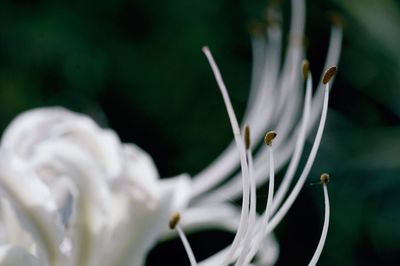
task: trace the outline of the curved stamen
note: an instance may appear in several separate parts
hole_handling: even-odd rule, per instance
[[[234,135],[235,140],[239,153],[241,165],[243,190],[242,207],[241,217],[238,229],[232,244],[231,243],[230,249],[222,265],[226,265],[230,263],[240,243],[244,236],[247,229],[248,222],[249,204],[249,188],[248,165],[247,165],[245,148],[241,136],[239,127],[231,102],[225,85],[221,76],[221,74],[210,51],[207,47],[203,47],[203,51],[207,58],[211,67],[217,82],[225,104]]]
[[[294,188],[282,206],[271,220],[268,226],[267,230],[267,234],[273,230],[280,222],[286,214],[294,202],[298,195],[305,182],[313,164],[321,141],[326,119],[328,107],[329,97],[329,81],[333,76],[329,73],[333,71],[336,73],[336,67],[330,67],[327,72],[330,77],[329,79],[322,79],[327,81],[325,85],[326,85],[325,90],[323,107],[320,121],[315,140],[303,171]]]
[[[207,196],[202,199],[208,202],[219,202],[240,196],[241,191],[240,182],[234,178],[233,179],[214,191],[207,194]],[[338,25],[333,24],[331,32],[327,55],[325,61],[325,69],[332,65],[337,65],[341,53],[342,33],[342,28]],[[309,123],[307,127],[307,133],[309,133],[314,126],[318,118],[319,110],[323,104],[324,85],[321,83],[318,87],[315,95],[313,98],[310,115]],[[280,145],[276,152],[276,170],[282,169],[286,161],[290,157],[291,151],[287,149],[292,145],[293,145],[294,139],[289,139],[288,141],[284,142],[282,148]],[[265,158],[258,158],[264,155],[254,155],[254,176],[257,185],[265,182],[268,177],[264,170]]]
[[[323,228],[319,242],[314,254],[309,264],[309,266],[315,266],[317,263],[319,259],[323,249],[326,239],[329,225],[330,211],[329,197],[328,195],[327,184],[329,181],[329,175],[327,174],[322,174],[320,179],[323,186],[324,197],[325,211],[324,221]]]
[[[274,189],[275,174],[274,167],[274,160],[272,142],[277,135],[275,131],[270,131],[266,133],[264,140],[265,144],[268,146],[269,154],[269,177],[270,175],[269,181],[268,196],[266,206],[263,217],[262,222],[261,233],[257,235],[249,253],[246,259],[246,263],[244,265],[248,264],[254,256],[259,248],[262,242],[264,233],[266,230],[269,220],[271,216],[271,209],[273,201]]]
[[[254,40],[254,56],[261,60],[254,60],[253,72],[260,72],[260,78],[256,77],[252,82],[250,95],[244,117],[244,124],[251,124],[253,132],[254,139],[259,140],[270,122],[274,103],[273,98],[273,93],[278,76],[280,64],[281,44],[282,34],[280,25],[275,23],[267,29],[268,43],[264,40]],[[236,154],[236,148],[233,141],[218,158],[202,171],[193,178],[192,198],[201,197],[204,192],[211,189],[223,181],[227,177],[233,173],[236,169],[238,161]],[[259,117],[264,117],[264,119],[259,119]]]
[[[176,213],[172,215],[170,219],[169,224],[170,229],[176,229],[183,244],[189,259],[192,266],[197,266],[197,262],[195,258],[194,254],[190,245],[184,232],[180,226],[179,227],[180,215],[179,213]]]
[[[242,250],[241,251],[238,259],[235,265],[239,266],[244,265],[243,263],[245,259],[249,249],[249,245],[254,233],[254,227],[256,219],[257,214],[256,213],[256,186],[252,171],[253,167],[253,159],[250,142],[250,129],[246,125],[245,132],[246,155],[248,162],[249,167],[250,189],[250,203],[249,220],[247,229],[246,234],[241,245]]]
[[[311,101],[312,87],[312,75],[309,69],[309,64],[307,60],[303,64],[303,75],[307,80],[306,90],[302,117],[301,126],[297,137],[294,151],[287,170],[278,189],[273,202],[271,213],[275,213],[275,212],[282,202],[289,188],[291,182],[295,174],[297,168],[299,164],[305,141],[307,128],[309,122]]]

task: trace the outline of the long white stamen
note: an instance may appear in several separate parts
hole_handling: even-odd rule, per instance
[[[269,182],[268,196],[267,203],[265,213],[265,223],[264,221],[265,227],[268,223],[268,220],[271,214],[271,209],[273,200],[274,188],[275,171],[274,170],[274,158],[273,154],[272,139],[276,137],[276,133],[272,131],[271,131],[266,134],[265,141],[268,147],[270,160],[269,169],[270,169],[269,174],[270,177]]]
[[[273,93],[278,76],[280,65],[282,31],[279,23],[275,23],[267,29],[268,43],[259,41],[258,46],[265,45],[263,53],[260,48],[254,51],[254,57],[260,58],[257,63],[262,68],[259,72],[261,73],[259,84],[252,84],[251,93],[244,116],[244,120],[243,124],[251,124],[254,138],[256,140],[260,139],[271,121],[270,116],[272,116],[274,93]],[[236,147],[232,142],[215,161],[193,178],[193,183],[192,198],[203,198],[202,193],[213,188],[233,173],[237,166],[238,160],[236,154]],[[241,186],[238,182],[239,191]],[[262,117],[265,119],[258,119]]]
[[[273,200],[274,192],[275,173],[274,166],[274,156],[273,149],[271,141],[269,145],[267,142],[269,153],[269,159],[270,157],[269,163],[270,161],[269,167],[270,171],[269,172],[269,181],[268,196],[267,201],[264,218],[264,223],[263,230],[266,230],[271,214],[271,209]],[[273,133],[273,134],[277,135],[274,133]]]
[[[303,111],[303,115],[300,129],[296,140],[296,144],[295,149],[287,170],[274,198],[274,201],[272,206],[271,213],[275,213],[275,212],[280,205],[289,188],[291,182],[295,174],[297,168],[299,164],[301,156],[304,146],[306,136],[306,132],[309,121],[310,113],[311,100],[312,86],[312,77],[311,72],[307,69],[307,75],[303,74],[307,80],[306,90]]]
[[[171,216],[171,218],[169,224],[170,229],[176,229],[182,242],[189,259],[191,266],[197,266],[197,262],[195,258],[194,254],[185,234],[179,224],[180,218],[180,214],[178,213],[176,213]]]
[[[341,53],[342,35],[342,30],[340,26],[334,25],[332,28],[330,38],[327,55],[325,62],[325,69],[332,65],[337,65]],[[214,191],[207,194],[206,201],[211,202],[220,202],[228,199],[237,197],[241,192],[240,184],[236,179],[232,179],[223,186]],[[312,103],[309,123],[307,129],[308,134],[314,126],[318,118],[320,108],[323,104],[324,92],[323,84],[320,84],[317,89]],[[292,150],[288,149],[292,144],[292,139],[290,139],[284,143],[282,147],[280,145],[278,150],[276,152],[276,170],[280,169],[285,163],[290,156]],[[262,166],[264,165],[265,158],[260,158],[257,154],[254,158],[254,175],[257,185],[266,181],[267,176],[263,170]],[[261,164],[261,168],[257,167]],[[256,162],[260,161],[260,163]]]
[[[249,220],[245,237],[241,246],[242,248],[241,252],[237,261],[235,265],[238,266],[244,265],[244,261],[248,252],[250,242],[253,236],[255,222],[256,220],[256,186],[252,171],[253,167],[253,158],[251,149],[250,138],[250,131],[248,126],[246,126],[245,135],[246,152],[246,156],[248,161],[249,168],[250,190],[250,203]]]
[[[324,69],[326,69],[333,65],[337,65],[338,63],[341,52],[342,38],[342,28],[336,25],[333,25],[331,31],[329,43],[328,50],[325,62]],[[311,109],[310,125],[313,125],[318,118],[318,111],[320,108],[322,101],[313,101]],[[318,99],[322,99],[323,95],[324,84],[320,83],[316,91],[314,98]],[[310,127],[308,131],[312,130]]]
[[[249,186],[248,167],[246,159],[246,154],[238,123],[225,85],[221,76],[221,74],[210,51],[207,47],[203,47],[203,51],[207,58],[211,67],[217,82],[225,104],[231,124],[234,135],[235,140],[239,153],[241,165],[243,190],[242,207],[241,217],[238,229],[232,244],[231,243],[230,249],[222,265],[226,265],[230,263],[233,259],[236,251],[246,232],[248,223],[249,203]]]
[[[192,266],[197,266],[197,263],[190,245],[182,229],[178,224],[176,227],[176,228],[186,251],[189,259]]]
[[[294,188],[282,206],[271,220],[268,226],[267,230],[267,234],[273,230],[280,222],[284,217],[294,202],[298,195],[305,182],[313,164],[321,141],[326,119],[328,107],[329,97],[329,79],[331,79],[336,72],[336,67],[332,67],[326,71],[323,81],[325,85],[325,91],[323,107],[320,121],[315,140],[308,158],[305,166],[301,175]]]
[[[329,225],[330,211],[329,197],[328,195],[327,184],[329,180],[329,175],[325,174],[324,174],[322,175],[321,176],[321,182],[323,186],[324,197],[325,211],[324,221],[323,228],[319,242],[314,254],[309,264],[309,266],[315,266],[317,263],[319,259],[323,249],[326,239]]]
[[[266,206],[263,217],[261,228],[261,232],[257,235],[254,241],[248,254],[244,265],[248,264],[254,256],[262,243],[263,237],[267,228],[269,220],[271,216],[271,209],[273,201],[274,189],[275,176],[274,163],[273,149],[272,144],[272,140],[276,137],[276,133],[273,131],[269,131],[265,136],[264,140],[268,147],[269,155],[269,181],[268,196]],[[260,228],[256,229],[260,230]]]

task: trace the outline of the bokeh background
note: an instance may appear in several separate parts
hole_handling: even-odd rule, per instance
[[[249,21],[262,19],[268,0],[168,0],[109,0],[99,1],[1,0],[0,5],[0,125],[1,131],[20,112],[36,107],[57,105],[88,114],[105,127],[112,127],[124,142],[135,142],[152,155],[162,176],[171,176],[184,172],[195,174],[213,160],[233,138],[223,103],[208,65],[200,49],[205,43],[211,48],[221,68],[237,113],[241,116],[244,110],[249,88],[251,65],[250,35],[247,30]],[[321,172],[330,172],[332,179],[330,186],[332,217],[327,242],[319,265],[397,265],[400,260],[400,30],[400,0],[368,0],[358,1],[336,0],[323,1],[311,0],[307,2],[307,55],[317,76],[321,73],[328,42],[330,25],[329,11],[340,12],[345,19],[343,49],[337,78],[334,85],[325,136],[308,182],[290,213],[277,230],[281,254],[277,265],[305,265],[310,259],[318,241],[322,225],[323,210],[322,193],[319,186],[309,185],[317,180]],[[160,244],[149,254],[148,265],[189,265],[180,242],[176,240]],[[217,231],[208,231],[188,236],[199,259],[211,254],[230,240],[232,235]],[[285,28],[290,15],[289,0],[282,1]]]

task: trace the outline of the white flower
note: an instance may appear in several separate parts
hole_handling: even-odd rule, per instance
[[[272,233],[293,204],[306,180],[313,164],[321,139],[326,118],[331,78],[339,57],[341,42],[341,28],[333,25],[323,81],[312,96],[312,76],[307,63],[301,65],[304,58],[304,49],[301,44],[304,30],[304,0],[292,0],[292,18],[285,58],[281,62],[282,31],[278,11],[270,10],[269,16],[274,22],[266,29],[266,35],[256,35],[253,40],[254,50],[254,72],[248,106],[242,125],[246,127],[244,140],[220,72],[208,48],[203,49],[215,75],[227,109],[235,140],[214,162],[193,178],[183,175],[161,180],[152,159],[134,144],[122,144],[113,131],[101,128],[88,117],[60,108],[43,108],[29,111],[18,116],[6,130],[1,141],[0,160],[0,265],[40,265],[59,266],[92,265],[107,266],[143,265],[148,251],[158,239],[173,236],[174,231],[168,230],[168,223],[176,229],[184,244],[192,265],[197,265],[194,254],[183,232],[210,227],[220,228],[235,233],[234,243],[198,264],[205,265],[270,265],[276,261],[279,247]],[[312,148],[300,176],[289,191],[300,162],[306,137],[318,122],[318,128]],[[327,232],[329,217],[329,206],[326,186],[327,174],[321,177],[326,204],[326,214],[322,236],[310,265],[315,265],[321,253]],[[256,214],[256,186],[269,181],[265,212]],[[275,192],[275,172],[288,164],[287,171]],[[241,209],[231,204],[231,199],[242,197]],[[264,136],[266,145],[256,150]]]
[[[167,186],[163,186],[160,182],[157,171],[150,157],[135,145],[121,144],[114,132],[99,128],[90,118],[59,108],[44,108],[29,111],[16,118],[7,129],[2,138],[0,154],[0,182],[2,195],[1,218],[2,242],[3,263],[15,256],[26,261],[19,265],[34,265],[39,261],[41,265],[141,265],[149,249],[167,228],[166,222],[172,210],[177,208],[174,190],[182,190],[181,186],[185,186],[185,177],[176,178]]]

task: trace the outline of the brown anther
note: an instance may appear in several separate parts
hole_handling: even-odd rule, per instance
[[[304,59],[302,63],[302,67],[303,77],[305,81],[308,77],[309,69],[309,61],[306,59]]]
[[[320,180],[322,184],[326,184],[328,183],[330,178],[329,174],[325,173],[324,173],[320,176]]]
[[[180,220],[180,213],[177,212],[173,214],[170,219],[169,224],[170,229],[175,229],[175,228],[179,222]]]
[[[330,19],[333,24],[338,27],[343,28],[344,24],[345,24],[344,19],[341,15],[335,12],[329,12]]]
[[[274,131],[268,131],[265,135],[264,140],[265,144],[268,144],[266,145],[270,146],[272,145],[272,141],[274,140],[277,135],[278,134]]]
[[[337,71],[337,67],[335,66],[333,66],[329,68],[325,73],[323,77],[322,83],[325,84],[327,84],[332,78],[336,73]]]
[[[251,35],[258,37],[264,37],[265,35],[265,24],[261,22],[256,20],[253,20],[249,22],[247,28]]]
[[[250,141],[250,129],[248,125],[245,128],[244,136],[245,146],[246,150],[250,149],[251,142]]]

